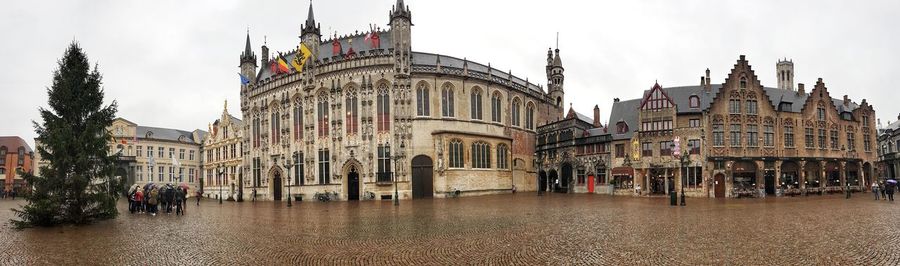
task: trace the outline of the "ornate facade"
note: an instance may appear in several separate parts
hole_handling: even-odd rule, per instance
[[[244,191],[255,190],[260,199],[281,200],[287,195],[311,197],[317,193],[336,193],[340,200],[374,199],[392,199],[396,188],[400,198],[442,197],[458,191],[464,196],[536,189],[533,161],[535,127],[540,124],[562,117],[564,72],[558,50],[547,52],[548,93],[540,86],[493,67],[449,56],[412,51],[412,14],[403,1],[398,0],[390,12],[388,29],[373,28],[369,31],[323,40],[311,6],[300,34],[301,41],[311,52],[311,57],[301,69],[278,69],[277,61],[291,62],[298,54],[297,50],[271,55],[264,44],[259,62],[251,48],[248,35],[246,47],[240,58],[242,75],[250,78],[249,83],[241,86],[241,109],[244,121],[243,166],[238,175],[243,177]]]
[[[596,179],[597,185],[610,185],[612,189],[606,191],[620,194],[665,195],[675,191],[694,197],[752,197],[817,194],[863,189],[874,180],[876,154],[875,139],[874,108],[863,99],[858,105],[845,96],[841,99],[832,98],[822,79],[807,93],[802,83],[793,90],[793,61],[779,61],[776,67],[779,88],[763,87],[748,62],[742,54],[722,84],[711,85],[708,69],[700,85],[666,88],[658,84],[645,91],[642,98],[624,101],[615,99],[608,127],[610,157],[606,166],[608,179]],[[560,137],[539,135],[537,139],[552,137],[545,142],[561,141]],[[562,168],[563,179],[571,179],[572,173]]]
[[[243,177],[238,174],[242,165],[243,143],[243,133],[244,125],[242,121],[228,113],[226,101],[221,117],[209,125],[209,132],[202,141],[202,158],[204,182],[203,193],[206,197],[234,200],[244,195],[240,184],[243,183]]]
[[[0,180],[3,180],[3,185],[0,189],[4,191],[17,190],[27,187],[21,173],[27,173],[32,172],[33,166],[33,159],[34,153],[30,146],[21,138],[17,136],[2,136],[0,139]]]

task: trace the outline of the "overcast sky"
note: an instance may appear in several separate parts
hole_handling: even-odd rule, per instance
[[[891,85],[900,71],[898,51],[900,16],[900,1],[584,1],[580,0],[508,1],[462,0],[448,1],[405,0],[413,13],[412,50],[444,54],[512,70],[512,74],[545,84],[544,66],[547,48],[555,46],[557,31],[566,77],[566,102],[588,115],[598,103],[605,121],[614,98],[637,98],[657,80],[664,87],[695,85],[706,68],[710,68],[713,83],[721,83],[740,54],[745,54],[764,86],[775,87],[775,62],[780,57],[794,60],[797,83],[815,84],[816,78],[822,77],[834,98],[847,94],[857,103],[866,97],[884,124],[898,119],[900,91]],[[107,1],[9,1],[0,8],[0,56],[4,63],[0,65],[0,135],[20,135],[33,145],[32,120],[39,120],[37,107],[46,105],[46,90],[58,59],[72,40],[77,40],[103,75],[107,101],[117,100],[120,116],[141,125],[191,130],[207,128],[207,124],[218,118],[227,98],[230,112],[240,118],[238,64],[248,27],[256,55],[266,35],[271,51],[286,51],[294,48],[310,2],[302,0],[282,1],[139,1],[113,0]],[[366,30],[371,22],[387,29],[388,12],[395,0],[317,0],[313,2],[316,22],[321,23],[323,34],[344,34]]]

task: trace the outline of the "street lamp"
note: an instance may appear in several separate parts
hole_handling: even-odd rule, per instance
[[[243,179],[243,167],[239,167],[238,170],[238,197],[237,202],[243,202],[243,188],[244,184]]]
[[[540,174],[542,171],[543,160],[543,156],[538,154],[536,151],[534,154],[534,157],[535,163],[538,167],[538,187],[538,196],[542,196],[543,194],[543,189],[539,186],[543,185],[547,185],[545,184],[540,184],[541,182],[540,178]],[[546,182],[547,181],[543,182],[546,183]]]
[[[287,202],[287,206],[290,207],[292,206],[291,199],[291,188],[290,181],[291,183],[290,175],[291,169],[293,165],[291,159],[285,159],[284,153],[283,155],[282,153],[281,158],[283,164],[282,166],[287,169],[287,185],[288,189]]]
[[[222,186],[224,179],[224,168],[223,164],[220,163],[217,169],[218,174],[218,178],[217,180],[220,192],[218,196],[219,201],[219,205],[223,203],[222,198],[223,191],[222,190]]]

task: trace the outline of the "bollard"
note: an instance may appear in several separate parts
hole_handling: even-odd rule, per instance
[[[677,206],[677,194],[674,190],[669,193],[670,197],[670,206]]]

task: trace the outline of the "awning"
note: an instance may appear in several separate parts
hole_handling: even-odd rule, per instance
[[[634,173],[634,171],[632,167],[616,167],[612,169],[612,175],[616,176],[617,175],[625,175],[632,176]]]

